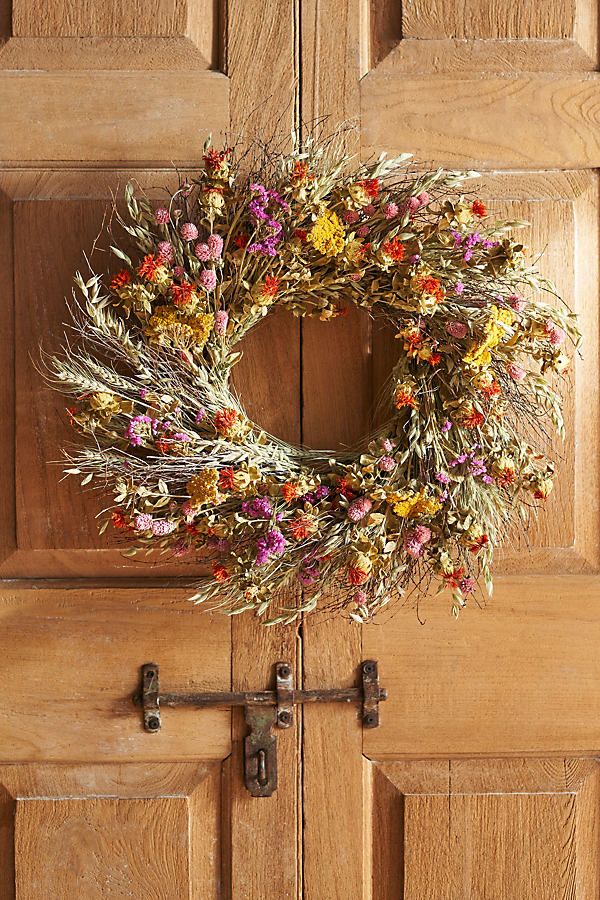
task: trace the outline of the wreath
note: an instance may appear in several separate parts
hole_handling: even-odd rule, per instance
[[[67,473],[113,494],[111,504],[101,515],[101,533],[110,524],[129,545],[125,555],[155,550],[176,558],[200,558],[212,566],[191,599],[237,614],[250,609],[270,623],[287,622],[327,601],[362,622],[399,595],[424,592],[432,579],[450,591],[455,614],[480,583],[491,587],[491,557],[514,514],[525,529],[531,512],[552,490],[554,463],[547,457],[550,431],[563,435],[559,377],[569,369],[564,340],[579,341],[575,318],[529,261],[526,249],[509,235],[523,222],[492,222],[481,199],[461,192],[461,184],[476,173],[410,170],[408,155],[357,165],[337,151],[336,141],[309,140],[289,153],[205,146],[201,171],[178,187],[158,209],[130,184],[126,189],[127,216],[116,215],[124,239],[110,248],[123,267],[110,277],[76,275],[72,314],[75,337],[46,361],[53,385],[71,398],[67,414],[84,441],[65,449]],[[277,307],[325,321],[341,315],[352,303],[394,328],[399,353],[384,394],[389,418],[359,449],[335,454],[291,445],[270,435],[247,416],[229,381],[245,334]]]

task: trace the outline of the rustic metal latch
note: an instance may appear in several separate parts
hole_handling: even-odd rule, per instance
[[[286,662],[278,662],[275,667],[276,689],[257,692],[198,692],[160,693],[159,666],[153,663],[142,665],[141,691],[134,696],[134,702],[142,706],[144,730],[156,734],[161,728],[161,706],[225,707],[243,705],[249,732],[245,739],[245,784],[251,795],[257,797],[271,796],[277,788],[277,769],[276,738],[272,728],[289,728],[293,723],[293,705],[314,702],[359,702],[362,706],[361,717],[363,728],[373,728],[379,726],[379,702],[387,698],[387,692],[379,686],[378,666],[375,660],[367,660],[360,663],[361,683],[358,687],[319,690],[294,690],[292,667]]]

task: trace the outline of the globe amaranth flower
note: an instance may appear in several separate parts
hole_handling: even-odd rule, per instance
[[[463,323],[458,321],[451,321],[447,323],[446,329],[447,333],[454,337],[458,339],[463,339],[466,335],[468,330],[467,325]]]
[[[395,460],[390,456],[386,455],[381,457],[378,461],[377,465],[379,469],[383,472],[389,473],[395,468],[396,464]]]
[[[198,230],[195,224],[188,222],[182,224],[179,230],[181,237],[184,241],[189,242],[197,239],[198,235]]]
[[[157,245],[157,257],[161,263],[171,263],[174,257],[174,248],[170,241],[160,241]]]
[[[226,335],[227,328],[229,319],[229,313],[225,310],[219,310],[215,313],[215,317],[214,330],[216,335],[222,337]]]
[[[383,210],[384,218],[389,220],[395,218],[399,212],[399,208],[397,204],[393,202],[389,202],[384,206]]]
[[[162,207],[155,210],[155,220],[156,224],[168,224],[170,220],[170,215],[168,209]]]
[[[216,272],[212,269],[205,269],[200,272],[199,279],[200,283],[209,293],[215,289],[217,282],[217,277]]]
[[[153,520],[151,529],[153,534],[156,536],[165,536],[173,532],[177,527],[177,523],[163,519]]]
[[[148,514],[137,514],[134,519],[134,526],[136,530],[141,531],[147,531],[152,530],[153,521],[153,517]]]
[[[349,506],[347,515],[349,520],[355,523],[359,522],[369,514],[372,508],[372,503],[370,499],[366,497],[360,497],[353,501]]]
[[[507,373],[514,381],[518,382],[522,381],[526,376],[527,372],[523,367],[516,363],[507,363],[506,368]]]

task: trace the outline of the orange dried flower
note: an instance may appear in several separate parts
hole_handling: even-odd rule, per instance
[[[420,276],[417,280],[417,284],[422,293],[435,297],[437,302],[441,302],[444,298],[445,292],[441,285],[440,280],[432,276]]]
[[[397,238],[393,238],[393,239],[385,242],[382,246],[382,252],[396,262],[400,262],[404,258],[405,252],[405,248],[402,242]]]
[[[441,574],[445,582],[450,586],[454,588],[457,588],[460,580],[463,578],[465,571],[464,567],[456,567],[450,572]]]
[[[299,513],[295,518],[291,520],[288,526],[291,534],[294,540],[304,540],[312,534],[315,528],[314,520],[309,515],[305,514]]]
[[[159,257],[152,254],[147,254],[143,259],[136,272],[141,276],[152,282],[155,279],[157,271],[163,266],[163,261]]]
[[[303,160],[297,160],[294,164],[290,177],[290,180],[295,184],[303,182],[308,179],[309,168],[308,163]]]
[[[483,217],[487,215],[487,209],[484,203],[481,200],[477,199],[473,201],[471,208],[472,213],[478,217]]]
[[[212,567],[213,575],[214,579],[219,583],[225,582],[229,577],[229,573],[225,566],[221,564],[215,562]]]
[[[281,489],[281,495],[286,503],[290,503],[294,501],[299,495],[299,489],[297,485],[292,482],[286,482]]]
[[[281,282],[279,278],[267,275],[264,280],[263,286],[260,293],[261,296],[267,296],[274,299],[277,295]]]
[[[481,393],[488,398],[491,399],[494,397],[499,396],[502,392],[501,387],[497,381],[493,381],[488,385],[486,385],[481,388]]]
[[[183,306],[189,303],[194,297],[194,285],[190,282],[183,282],[181,285],[173,284],[170,290],[172,302],[177,306]]]
[[[441,361],[442,357],[441,353],[437,352],[432,352],[428,360],[429,364],[432,366],[438,365]]]
[[[460,416],[460,424],[466,428],[473,429],[481,426],[485,420],[485,416],[480,412],[474,409]]]
[[[121,288],[130,283],[132,279],[129,270],[124,269],[119,272],[115,274],[110,283],[110,290],[116,291]]]
[[[216,412],[214,421],[216,430],[222,435],[226,435],[237,422],[239,415],[235,409],[230,408],[226,408]]]
[[[395,390],[393,403],[395,408],[399,410],[406,407],[417,408],[417,401],[411,388],[405,385],[399,385]]]

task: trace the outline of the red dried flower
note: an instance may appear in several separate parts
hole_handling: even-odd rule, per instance
[[[214,578],[218,583],[222,583],[229,579],[229,573],[225,566],[214,561],[212,568]]]
[[[242,233],[235,236],[233,240],[234,245],[239,249],[245,249],[248,244],[250,239],[247,234]]]
[[[405,248],[402,242],[397,238],[393,238],[392,240],[384,242],[382,246],[382,250],[384,254],[392,259],[396,262],[400,262],[404,258],[405,252]]]
[[[219,151],[214,148],[210,148],[203,156],[203,159],[206,169],[214,174],[219,172],[223,165],[226,161],[228,156],[233,152],[232,148],[226,148]]]
[[[441,361],[442,357],[441,353],[437,352],[433,352],[429,358],[428,362],[432,366],[438,365]]]
[[[142,261],[137,270],[137,273],[141,276],[152,282],[155,278],[158,269],[162,267],[163,261],[159,256],[155,256],[152,254],[147,254]]]
[[[356,586],[364,584],[370,578],[370,572],[358,567],[349,566],[348,571],[348,583],[351,585]]]
[[[222,435],[226,435],[229,431],[236,423],[239,416],[237,410],[230,408],[226,408],[218,411],[215,415],[214,423],[217,431]]]
[[[480,389],[482,394],[486,397],[490,399],[494,397],[498,396],[503,392],[500,385],[497,381],[492,381],[489,385],[485,385]]]
[[[290,521],[288,528],[294,540],[304,540],[313,532],[315,527],[313,519],[306,514],[298,513],[296,517]]]
[[[290,175],[290,180],[295,184],[301,183],[307,180],[309,172],[309,167],[307,162],[303,160],[297,160],[294,164],[292,171]]]
[[[235,486],[234,478],[235,474],[233,467],[227,467],[221,470],[220,469],[218,484],[219,489],[226,491],[232,491]]]
[[[479,217],[485,217],[487,214],[487,209],[484,203],[481,200],[477,199],[472,202],[471,210],[473,214]]]
[[[129,270],[124,269],[114,275],[110,283],[110,290],[116,291],[120,288],[130,283],[132,279]]]
[[[364,189],[367,195],[371,199],[377,199],[379,192],[380,185],[378,177],[373,179],[366,179],[359,182],[360,186]]]
[[[125,514],[120,510],[114,510],[111,516],[111,520],[114,527],[118,529],[123,529],[127,527],[127,520]]]
[[[183,306],[189,303],[193,299],[194,291],[194,285],[190,282],[184,282],[179,285],[175,284],[172,285],[170,291],[172,301],[177,306]]]
[[[460,417],[460,424],[467,428],[472,429],[479,427],[484,423],[485,417],[482,413],[474,409]]]
[[[277,295],[280,287],[281,281],[278,277],[267,275],[264,280],[263,286],[260,293],[261,296],[267,296],[274,299]]]
[[[445,292],[441,285],[440,280],[432,276],[422,276],[417,279],[418,286],[422,293],[435,297],[437,302],[441,302],[444,298]]]
[[[474,542],[469,548],[472,553],[476,554],[485,546],[489,543],[489,539],[486,533],[477,538]]]
[[[294,232],[294,237],[295,237],[302,242],[305,242],[307,238],[308,232],[306,229],[296,229]]]

